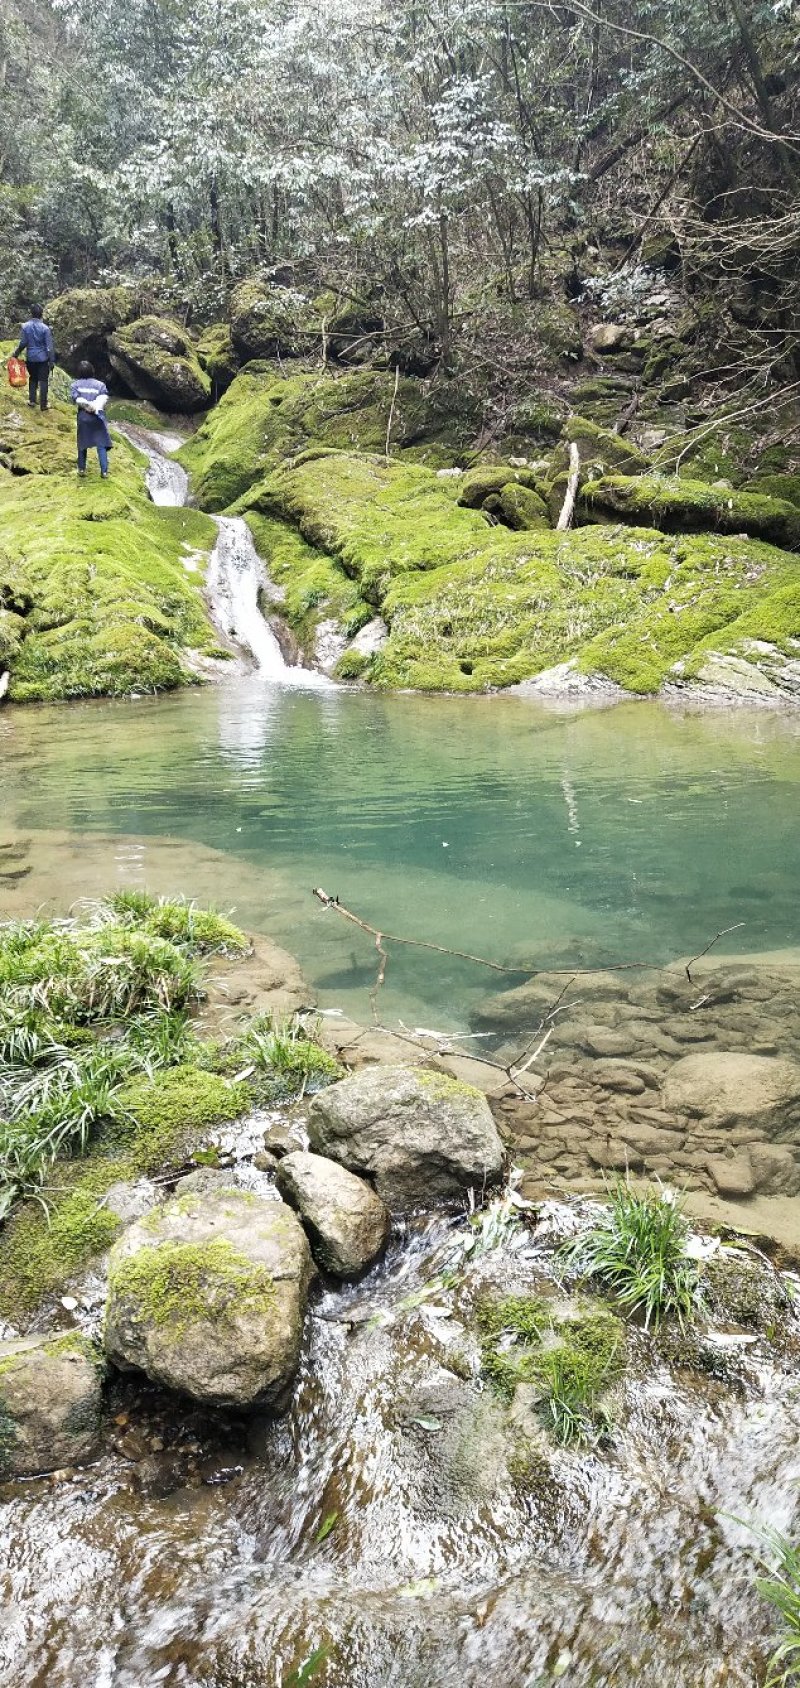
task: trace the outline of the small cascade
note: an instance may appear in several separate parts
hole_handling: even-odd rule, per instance
[[[260,588],[265,584],[265,572],[246,522],[241,518],[217,516],[218,538],[210,559],[205,587],[212,615],[222,633],[250,652],[263,679],[286,687],[333,690],[336,684],[319,671],[286,663],[276,636],[261,613],[258,601]],[[183,437],[130,424],[117,423],[116,431],[147,456],[146,487],[154,505],[180,507],[187,503],[189,487],[187,472],[170,456],[181,445]]]
[[[183,437],[142,428],[135,425],[117,423],[114,428],[132,445],[148,457],[148,466],[145,477],[146,487],[152,502],[158,506],[181,507],[186,504],[188,496],[188,475],[181,465],[175,462],[171,455],[183,442]]]
[[[225,634],[250,651],[263,678],[287,686],[302,688],[331,689],[334,682],[314,670],[287,665],[276,636],[261,613],[258,602],[259,590],[264,583],[264,570],[249,529],[243,517],[214,517],[218,527],[219,535],[210,560],[206,583],[208,596],[214,619]]]

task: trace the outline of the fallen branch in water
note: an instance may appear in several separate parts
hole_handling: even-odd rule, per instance
[[[747,923],[739,922],[717,932],[705,947],[696,955],[692,957],[685,967],[686,976],[690,983],[694,981],[690,970],[696,961],[708,954],[720,938],[734,931],[742,928]]]

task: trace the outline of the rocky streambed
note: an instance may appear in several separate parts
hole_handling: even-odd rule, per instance
[[[223,1165],[166,1182],[150,1179],[114,1197],[126,1223],[105,1265],[44,1313],[39,1337],[5,1347],[0,1376],[8,1457],[32,1475],[1,1486],[0,1590],[9,1615],[0,1639],[0,1682],[29,1685],[180,1683],[200,1688],[315,1682],[341,1688],[522,1682],[756,1688],[771,1646],[771,1619],[754,1586],[758,1527],[795,1527],[800,1337],[793,1273],[779,1270],[745,1239],[686,1238],[697,1279],[696,1312],[683,1328],[673,1317],[651,1332],[568,1264],[562,1245],[594,1224],[601,1209],[586,1200],[527,1202],[502,1173],[501,1145],[485,1097],[439,1071],[371,1063],[311,1099],[217,1133]],[[565,1380],[581,1378],[581,1429],[572,1436],[555,1406]],[[23,1440],[16,1434],[26,1386],[30,1406]]]

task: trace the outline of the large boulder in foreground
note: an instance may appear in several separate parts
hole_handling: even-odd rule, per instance
[[[96,1355],[89,1340],[77,1331],[61,1335],[24,1338],[0,1343],[0,1478],[25,1477],[91,1461],[99,1454],[99,1427],[101,1404],[101,1380]]]
[[[298,1211],[309,1236],[314,1257],[319,1265],[332,1275],[346,1279],[356,1277],[368,1267],[384,1249],[390,1229],[390,1215],[384,1203],[369,1185],[331,1159],[311,1153],[292,1151],[281,1159],[275,1175],[275,1183],[284,1199]]]
[[[131,323],[114,334],[109,341],[109,357],[114,370],[137,396],[168,412],[190,413],[208,406],[211,401],[211,379],[199,363],[194,343],[177,324],[168,319],[148,316]]]
[[[800,1121],[800,1065],[788,1059],[737,1052],[716,1051],[688,1055],[673,1064],[666,1075],[663,1088],[664,1104],[668,1110],[705,1119],[716,1125],[750,1124],[771,1136]]]
[[[503,1155],[502,1144],[484,1094],[442,1073],[402,1066],[367,1068],[316,1095],[311,1105],[308,1130],[312,1149],[339,1161],[350,1170],[369,1178],[390,1209],[399,1210],[460,1196],[470,1187],[478,1189],[500,1177]]]
[[[314,1270],[305,1233],[296,1216],[282,1201],[264,1199],[220,1182],[209,1189],[187,1190],[129,1229],[111,1251],[105,1340],[108,1357],[121,1368],[141,1370],[157,1383],[211,1406],[245,1408],[282,1405],[294,1377],[299,1359],[308,1286]]]

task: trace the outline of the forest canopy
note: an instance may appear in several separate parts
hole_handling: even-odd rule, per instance
[[[798,246],[800,239],[800,39],[792,0],[446,0],[292,0],[36,0],[8,0],[0,33],[3,110],[0,314],[11,326],[34,298],[50,298],[70,287],[159,277],[169,310],[197,326],[222,316],[234,280],[271,270],[288,284],[345,297],[368,326],[389,324],[446,362],[475,337],[497,348],[528,301],[557,301],[634,288],[642,261],[679,272],[684,290],[718,288],[716,307],[738,323],[736,366],[787,380],[800,373]]]

